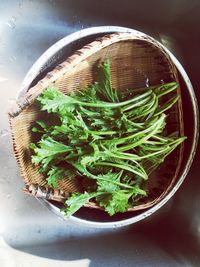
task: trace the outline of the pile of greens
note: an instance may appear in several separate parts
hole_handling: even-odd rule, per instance
[[[167,133],[165,129],[167,112],[178,100],[178,96],[173,97],[169,94],[179,86],[174,82],[168,83],[155,87],[136,89],[127,89],[122,92],[116,90],[112,87],[109,61],[107,60],[99,67],[97,81],[88,87],[66,95],[52,87],[47,88],[37,99],[41,110],[48,113],[46,121],[37,121],[37,126],[31,130],[40,135],[40,140],[35,144],[29,144],[33,150],[32,163],[40,166],[40,171],[46,176],[49,187],[58,188],[58,180],[65,179],[75,179],[82,186],[82,192],[74,192],[66,201],[62,209],[68,217],[73,214],[90,200],[94,201],[110,215],[120,212],[125,212],[129,208],[137,204],[140,199],[147,195],[145,184],[150,174],[178,145],[184,141],[185,137],[178,137],[177,133]],[[161,104],[161,99],[166,98],[168,94],[168,100]]]

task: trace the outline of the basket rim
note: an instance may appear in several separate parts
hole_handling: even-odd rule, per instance
[[[168,194],[164,199],[153,207],[148,213],[144,212],[143,214],[146,214],[143,218],[150,215],[150,214],[154,212],[162,206],[170,199],[180,186],[184,179],[192,163],[197,145],[198,135],[198,112],[197,101],[194,92],[194,90],[187,74],[180,63],[170,51],[165,47],[161,44],[158,44],[162,47],[172,60],[175,65],[180,73],[189,91],[190,95],[192,98],[192,105],[195,116],[194,121],[195,119],[194,135],[192,147],[192,152],[185,167],[184,171],[181,176],[176,185]],[[123,226],[124,225],[130,224],[131,222],[135,222],[142,219],[140,218],[139,220],[140,214],[137,219],[132,218],[130,219],[123,220]],[[59,213],[55,211],[56,207],[50,203],[48,201],[44,200],[44,204],[49,206],[49,208],[54,210],[54,212]],[[74,221],[78,221],[82,223],[85,220],[72,216]],[[95,29],[98,28],[99,32],[102,33],[105,27],[103,26],[99,26],[101,27],[95,27]],[[113,223],[103,223],[104,227],[111,225],[113,225]],[[99,227],[103,224],[101,223],[95,222],[96,226]],[[120,222],[119,221],[119,225],[121,225],[122,223]],[[29,79],[29,84],[31,84],[31,82]],[[93,227],[94,226],[94,222],[92,222]],[[110,30],[111,29],[113,28],[109,26]],[[88,220],[84,222],[88,223]],[[128,29],[134,31],[136,30]]]

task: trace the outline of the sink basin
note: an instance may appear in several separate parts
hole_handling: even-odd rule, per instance
[[[12,151],[11,141],[6,112],[18,94],[20,88],[26,90],[27,81],[33,82],[39,72],[26,75],[33,63],[50,47],[58,41],[72,33],[85,28],[108,25],[120,25],[126,28],[139,30],[152,36],[166,46],[178,59],[186,71],[191,81],[198,100],[200,96],[198,91],[199,77],[199,68],[197,58],[199,53],[200,31],[198,27],[200,5],[199,1],[171,1],[163,2],[156,0],[152,2],[146,1],[125,0],[122,5],[120,1],[93,1],[89,0],[81,1],[62,0],[58,1],[42,1],[14,0],[12,1],[0,1],[0,29],[1,33],[0,42],[0,80],[1,108],[0,145],[1,149],[0,158],[1,171],[0,178],[0,197],[1,201],[0,212],[0,258],[1,266],[53,266],[57,264],[65,266],[177,266],[200,266],[200,260],[200,223],[199,208],[200,204],[199,183],[199,146],[193,164],[184,182],[174,197],[169,200],[162,208],[151,216],[136,224],[120,228],[104,229],[91,228],[89,223],[82,223],[77,219],[64,221],[40,204],[37,200],[22,193],[23,184]],[[75,41],[65,52],[71,54],[80,43]],[[188,121],[187,134],[193,136],[194,125]],[[41,72],[46,71],[49,66],[39,62],[43,67]],[[188,107],[188,114],[194,108],[190,101]],[[192,142],[189,147],[188,158],[190,155]],[[54,64],[56,59],[51,58]]]

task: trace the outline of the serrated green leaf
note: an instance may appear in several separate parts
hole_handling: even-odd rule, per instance
[[[46,166],[45,167],[55,158],[64,153],[70,152],[72,149],[71,147],[67,146],[62,143],[56,141],[50,137],[46,137],[48,138],[44,138],[39,141],[38,146],[32,146],[33,151],[34,149],[35,155],[32,156],[32,163],[36,164],[43,163],[41,164]]]
[[[66,216],[69,217],[72,215],[88,202],[89,202],[90,199],[96,197],[99,193],[96,192],[92,193],[85,192],[83,193],[73,193],[66,201],[62,209],[60,210],[64,211]]]

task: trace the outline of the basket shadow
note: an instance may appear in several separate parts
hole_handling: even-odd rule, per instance
[[[97,234],[89,237],[79,237],[71,236],[67,238],[62,238],[54,242],[39,242],[32,245],[25,244],[22,246],[15,247],[17,250],[45,258],[64,261],[71,261],[86,258],[90,260],[90,267],[97,266],[114,266],[117,262],[119,266],[158,266],[162,262],[168,263],[168,266],[189,266],[191,263],[194,267],[200,260],[200,256],[197,250],[197,240],[192,236],[185,232],[187,225],[183,218],[179,218],[180,221],[173,222],[173,220],[169,221],[165,216],[165,215],[158,219],[147,220],[137,225],[117,230],[111,230],[106,233]],[[178,230],[176,223],[180,223],[181,222],[183,226],[182,230]]]

